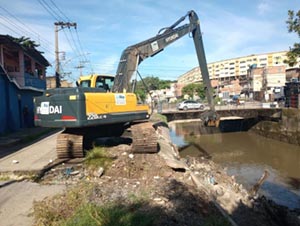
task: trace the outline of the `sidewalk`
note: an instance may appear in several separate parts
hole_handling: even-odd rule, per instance
[[[0,159],[1,159],[18,151],[44,138],[60,131],[60,129],[49,128],[37,127],[34,127],[30,128],[25,128],[15,132],[7,134],[1,135],[0,136]]]
[[[24,128],[18,131],[2,135],[0,135],[0,152],[2,148],[5,148],[13,146],[20,144],[29,143],[34,140],[39,138],[47,134],[51,133],[56,129],[51,128],[37,127],[33,127],[29,128]]]
[[[59,134],[61,130],[59,129],[36,127],[32,128],[28,128],[12,133],[0,137],[0,173],[13,172],[37,172],[41,171],[44,167],[57,158],[56,153],[56,144],[57,134]]]

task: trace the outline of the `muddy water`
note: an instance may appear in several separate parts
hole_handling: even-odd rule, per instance
[[[262,175],[265,169],[271,174],[261,187],[260,193],[280,204],[293,208],[300,208],[300,147],[295,145],[288,144],[274,140],[268,139],[251,133],[245,132],[206,134],[200,134],[200,126],[199,122],[190,122],[188,123],[178,123],[170,125],[171,131],[171,137],[174,143],[180,147],[182,157],[187,155],[194,156],[202,156],[209,158],[227,168],[228,174],[235,176],[237,181],[242,183],[248,190],[254,185]]]

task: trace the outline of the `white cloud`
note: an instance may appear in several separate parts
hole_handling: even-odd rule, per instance
[[[262,15],[266,13],[271,10],[272,6],[271,7],[271,2],[268,0],[263,0],[258,4],[257,9],[259,14]]]
[[[93,64],[93,69],[96,73],[113,74],[113,75],[116,73],[117,67],[120,57],[120,56],[115,55],[111,55],[106,57],[100,60],[95,64]]]

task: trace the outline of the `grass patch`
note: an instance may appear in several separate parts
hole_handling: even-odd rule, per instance
[[[112,203],[105,203],[100,206],[91,202],[93,195],[93,185],[89,183],[85,183],[76,186],[65,193],[40,201],[34,203],[34,210],[33,214],[35,221],[34,225],[39,226],[62,226],[84,226],[88,225],[91,226],[95,225],[106,226],[147,226],[154,225],[153,223],[156,218],[155,212],[143,210],[144,201],[135,197],[130,204],[123,205],[116,202]]]
[[[167,117],[161,114],[155,113],[153,113],[150,118],[150,121],[154,122],[158,122],[161,121],[167,123]]]
[[[6,181],[10,180],[10,177],[8,176],[3,175],[1,176],[0,174],[0,181]]]
[[[39,226],[57,225],[61,225],[68,219],[74,215],[74,214],[81,206],[86,205],[88,198],[92,191],[92,186],[87,183],[83,183],[74,187],[63,194],[59,194],[54,196],[50,198],[47,198],[41,201],[34,202],[33,209],[34,210],[33,214],[35,221],[34,225]]]
[[[116,204],[111,204],[104,206],[97,206],[93,204],[88,204],[83,206],[70,218],[62,225],[67,226],[71,226],[75,225],[80,226],[92,225],[109,226],[148,226],[153,225],[154,220],[154,216],[148,213],[144,213],[138,210],[139,205],[131,206],[124,206]]]
[[[96,147],[90,151],[88,151],[86,156],[84,162],[86,166],[92,169],[96,169],[97,168],[102,167],[105,169],[107,169],[111,164],[113,160],[113,158],[106,152],[105,148],[101,147]]]

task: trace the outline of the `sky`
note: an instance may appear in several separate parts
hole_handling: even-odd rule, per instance
[[[111,0],[107,1],[91,0],[80,1],[76,0],[66,0],[62,1],[54,0],[16,0],[12,1],[0,0],[0,34],[8,34],[15,37],[25,36],[30,38],[40,45],[37,49],[44,52],[44,56],[52,66],[47,68],[47,76],[54,75],[55,69],[55,22],[67,22],[76,23],[76,27],[66,27],[58,30],[58,43],[60,55],[61,68],[65,79],[73,82],[77,80],[81,74],[86,75],[91,73],[110,74],[115,74],[123,50],[130,46],[155,36],[161,28],[169,26],[193,9],[199,17],[207,63],[249,55],[288,50],[295,42],[299,42],[299,37],[294,33],[288,33],[286,21],[288,17],[288,10],[298,11],[300,7],[300,0],[254,0],[250,1],[242,0],[162,0],[158,1],[150,0]],[[142,77],[153,76],[168,80],[175,80],[180,76],[198,65],[193,39],[187,35],[165,48],[165,50],[151,58],[146,59],[139,65],[138,70]],[[189,22],[187,18],[180,26]]]

